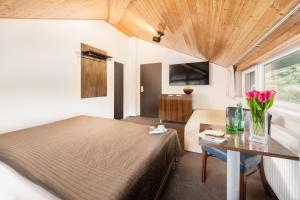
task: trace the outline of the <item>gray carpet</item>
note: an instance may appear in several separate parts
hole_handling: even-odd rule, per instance
[[[166,185],[163,193],[160,200],[219,200],[226,199],[226,163],[216,158],[212,157],[208,157],[207,170],[207,179],[205,185],[201,181],[201,161],[200,154],[185,152],[177,166],[176,170],[172,171]],[[263,188],[260,177],[259,172],[256,173],[247,178],[247,200],[261,200],[268,199],[265,194]]]

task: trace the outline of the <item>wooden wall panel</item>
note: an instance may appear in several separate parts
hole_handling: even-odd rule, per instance
[[[93,59],[88,57],[82,56],[81,59],[81,97],[84,98],[96,97],[107,96],[107,63],[103,61],[101,61],[97,59]],[[94,51],[104,53],[106,54],[106,52],[100,50],[90,46],[83,44],[81,44],[81,51],[93,50]]]

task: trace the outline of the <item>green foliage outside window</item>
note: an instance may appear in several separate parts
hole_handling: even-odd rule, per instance
[[[271,89],[277,91],[277,99],[282,101],[294,103],[300,103],[300,51],[296,51],[298,52],[293,53],[281,58],[271,62],[265,65],[265,89]]]

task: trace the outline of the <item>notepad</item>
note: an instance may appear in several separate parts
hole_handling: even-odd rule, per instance
[[[204,140],[206,140],[210,142],[217,143],[221,143],[225,141],[226,140],[225,135],[225,133],[221,130],[206,130],[204,131],[200,133],[199,132],[199,137]]]
[[[224,137],[225,136],[225,132],[221,130],[207,130],[203,131],[206,136],[220,137]]]

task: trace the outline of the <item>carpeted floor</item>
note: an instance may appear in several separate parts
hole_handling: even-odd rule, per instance
[[[226,200],[226,163],[216,158],[212,157],[208,157],[207,172],[207,179],[205,185],[201,181],[201,161],[200,154],[193,153],[189,152],[185,152],[184,155],[179,162],[176,169],[171,173],[164,190],[161,199],[162,200]],[[256,173],[247,178],[247,200],[263,200],[268,199],[265,194],[263,188],[259,174],[257,171]]]
[[[226,199],[226,163],[216,158],[212,157],[208,157],[207,172],[207,179],[205,185],[201,181],[201,161],[200,154],[193,153],[189,152],[184,152],[184,156],[179,160],[176,170],[172,171],[166,184],[163,192],[161,198],[163,200],[221,200]],[[256,173],[247,178],[247,200],[263,200],[268,199],[264,192],[260,177],[259,172]],[[158,119],[153,118],[131,117],[126,119],[126,121],[148,125],[155,125],[158,123]],[[176,129],[176,123],[171,127]],[[177,126],[182,130],[182,124]]]

